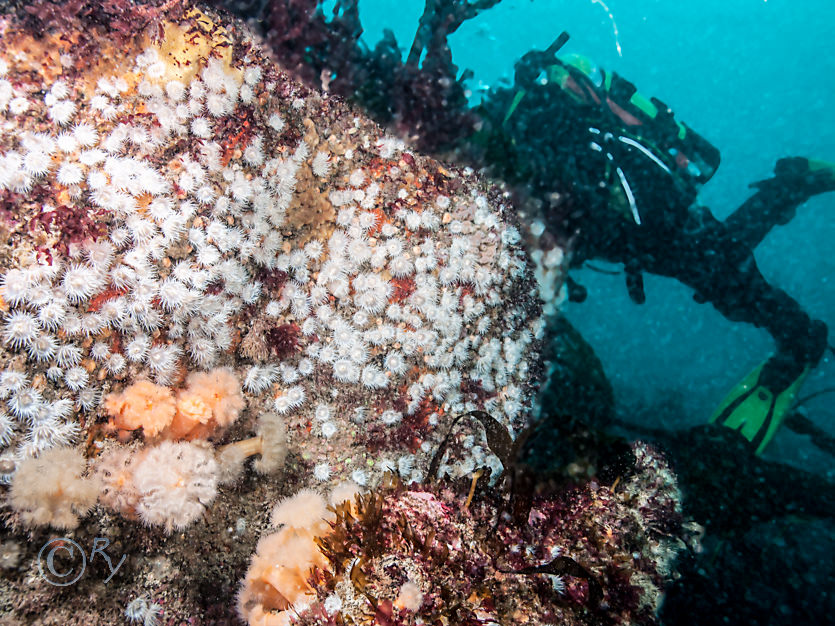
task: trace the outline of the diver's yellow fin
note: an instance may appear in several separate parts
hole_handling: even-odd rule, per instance
[[[755,447],[755,452],[759,456],[774,436],[791,408],[792,404],[810,369],[808,366],[795,381],[785,389],[777,394],[764,385],[758,383],[765,362],[756,368],[728,394],[711,417],[710,422],[716,422],[738,432]]]
[[[526,89],[521,89],[516,92],[507,112],[503,121],[503,125],[506,125],[508,121],[513,114],[520,103],[526,94]]]

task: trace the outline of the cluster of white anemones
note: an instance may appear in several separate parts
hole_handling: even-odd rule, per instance
[[[567,261],[564,251],[560,246],[552,242],[544,247],[541,239],[545,231],[545,224],[539,219],[532,221],[527,231],[531,239],[531,259],[535,266],[535,273],[543,306],[543,314],[547,317],[557,315],[561,307],[568,296],[564,283],[565,265]]]
[[[53,129],[3,137],[0,159],[0,190],[26,194],[39,185],[58,185],[80,211],[90,206],[107,214],[108,235],[55,254],[49,264],[31,254],[3,274],[0,293],[8,307],[0,331],[4,347],[45,372],[47,393],[30,388],[19,363],[8,370],[0,391],[13,417],[33,427],[19,450],[26,455],[70,439],[78,427],[65,421],[74,410],[94,410],[111,376],[147,374],[166,385],[183,364],[190,369],[214,367],[220,362],[238,367],[250,398],[272,393],[271,405],[279,414],[310,413],[325,439],[339,432],[339,418],[396,426],[404,417],[402,411],[343,405],[337,388],[346,384],[376,393],[406,387],[406,414],[414,413],[426,397],[453,414],[482,407],[497,414],[513,431],[523,423],[534,340],[543,328],[522,303],[508,301],[527,271],[519,234],[475,188],[466,197],[437,195],[434,202],[397,210],[381,224],[383,185],[397,184],[395,196],[405,206],[415,206],[409,185],[374,180],[361,158],[396,159],[406,146],[388,137],[365,137],[361,149],[332,154],[325,143],[311,149],[303,139],[282,144],[282,134],[291,123],[304,133],[297,114],[306,104],[299,96],[277,97],[258,60],[245,56],[237,68],[211,56],[189,80],[172,79],[170,64],[152,47],[137,56],[130,75],[101,77],[91,95],[64,79],[42,87],[47,95],[38,99],[1,76],[14,69],[16,58],[0,60],[0,110],[5,134],[16,128],[16,116],[45,109]],[[230,355],[235,315],[245,306],[258,307],[267,318],[297,323],[301,334],[299,351],[280,362],[246,362],[242,355]],[[330,187],[325,194],[335,213],[335,224],[302,244],[287,234],[288,211],[294,200],[301,167]],[[231,155],[216,127],[243,108],[258,106],[262,121],[236,157]],[[259,270],[286,272],[288,279],[279,296],[270,296],[256,277]],[[476,381],[489,396],[481,407],[461,395],[464,380]],[[335,381],[328,400],[312,380],[323,371]],[[413,281],[413,291],[404,299],[392,298],[396,279]],[[0,446],[12,441],[12,419],[0,416]],[[325,481],[332,475],[326,455],[316,459],[315,477]],[[413,457],[405,455],[391,464],[410,469]],[[54,427],[48,436],[34,433],[44,423]]]

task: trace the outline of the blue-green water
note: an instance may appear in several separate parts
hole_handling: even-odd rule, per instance
[[[829,32],[835,7],[829,0],[609,0],[605,5],[589,0],[506,0],[463,25],[451,39],[454,60],[460,69],[473,69],[473,100],[487,86],[512,79],[513,63],[531,48],[544,48],[564,29],[573,36],[565,50],[583,53],[634,82],[643,93],[656,96],[671,106],[682,119],[721,149],[723,165],[702,192],[702,200],[720,220],[749,196],[748,183],[769,177],[776,159],[789,155],[807,155],[835,161],[835,57]],[[627,296],[622,276],[608,276],[582,269],[575,278],[590,289],[587,302],[569,308],[569,316],[599,353],[622,406],[650,404],[669,392],[680,394],[684,410],[678,423],[661,425],[674,428],[704,422],[730,387],[771,352],[774,344],[764,331],[727,321],[710,306],[693,303],[690,290],[671,279],[645,276],[647,303],[636,307]],[[829,279],[835,268],[831,243],[835,230],[831,218],[835,193],[811,199],[788,226],[775,229],[757,250],[756,259],[766,278],[795,297],[810,314],[835,328],[835,286]],[[373,46],[385,28],[393,29],[402,48],[409,49],[424,2],[420,1],[363,0],[359,5],[367,43]],[[803,439],[784,429],[769,449],[768,456],[832,475],[831,458],[820,454]],[[831,395],[822,395],[807,404],[814,423],[835,433],[835,410]],[[800,392],[801,397],[835,384],[835,367],[826,356]]]

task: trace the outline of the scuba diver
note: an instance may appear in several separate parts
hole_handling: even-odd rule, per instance
[[[676,120],[670,108],[658,99],[642,97],[633,84],[614,73],[605,72],[580,55],[555,56],[569,37],[564,32],[546,51],[529,51],[516,65],[514,87],[493,89],[478,110],[483,123],[475,141],[481,162],[490,164],[489,172],[526,190],[528,200],[541,199],[540,217],[549,233],[568,233],[572,269],[594,258],[624,265],[629,296],[637,303],[644,303],[642,272],[672,277],[693,289],[696,302],[709,302],[729,320],[747,322],[768,331],[776,342],[776,352],[746,377],[727,395],[710,420],[739,432],[759,455],[771,440],[786,417],[807,374],[819,361],[827,348],[827,326],[811,318],[790,295],[768,283],[759,271],[752,252],[774,226],[789,223],[798,207],[814,195],[835,190],[835,165],[799,157],[779,159],[774,177],[752,184],[756,192],[723,222],[698,203],[698,191],[712,176],[720,163],[719,151],[685,124]],[[586,290],[569,278],[567,285],[570,300],[584,301]]]

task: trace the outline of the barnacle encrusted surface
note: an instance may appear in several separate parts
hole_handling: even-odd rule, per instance
[[[179,386],[189,372],[231,366],[243,384],[250,415],[273,409],[286,418],[291,443],[312,478],[329,481],[350,477],[361,485],[374,483],[386,468],[398,470],[405,479],[419,479],[453,415],[484,408],[515,432],[525,425],[538,368],[539,305],[519,235],[500,196],[475,176],[419,156],[336,99],[302,88],[262,55],[247,33],[195,8],[122,40],[97,32],[96,55],[76,43],[86,35],[71,29],[34,36],[10,20],[3,23],[0,56],[0,243],[2,314],[0,443],[8,460],[79,440],[102,415],[101,398],[145,377],[167,386]],[[442,467],[458,476],[497,461],[471,436],[466,451]]]

